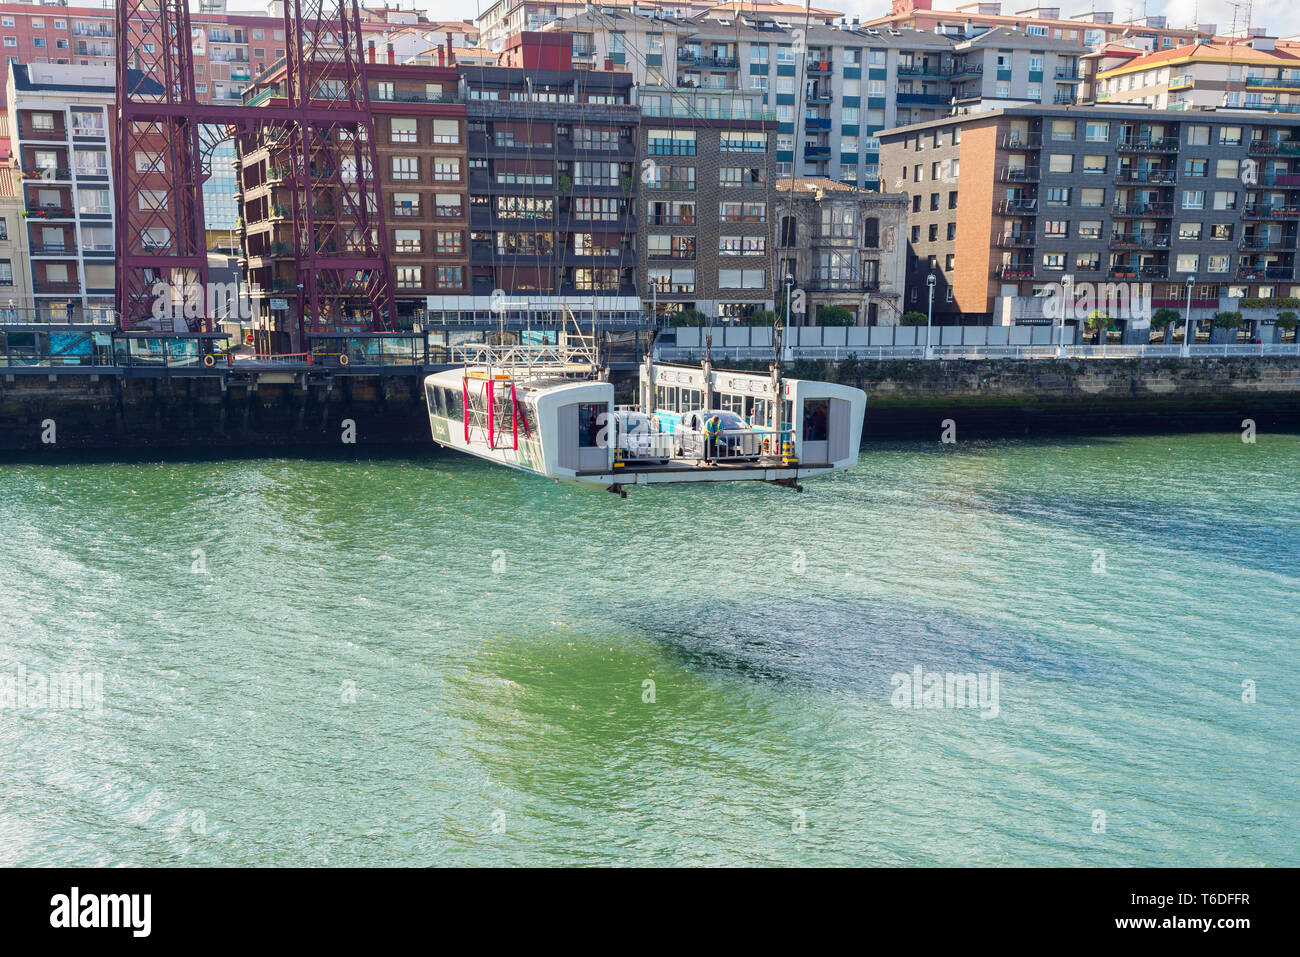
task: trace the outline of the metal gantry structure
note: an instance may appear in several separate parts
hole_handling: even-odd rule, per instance
[[[287,212],[292,231],[292,277],[284,277],[286,297],[296,299],[298,344],[305,345],[305,334],[349,323],[367,325],[373,331],[391,331],[395,313],[385,217],[377,184],[378,163],[357,0],[284,0],[285,59],[267,72],[283,76],[257,104],[200,103],[195,95],[192,28],[187,0],[118,0],[116,11],[119,44],[116,113],[116,231],[118,324],[123,331],[211,332],[212,316],[198,315],[179,328],[158,321],[157,299],[164,294],[180,305],[186,293],[207,297],[207,261],[202,188],[211,168],[211,149],[225,135],[239,138],[242,155],[265,149],[277,155],[291,199]],[[210,135],[212,125],[223,129],[222,137]]]

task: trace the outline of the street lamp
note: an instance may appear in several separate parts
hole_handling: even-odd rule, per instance
[[[785,277],[786,296],[785,324],[788,329],[793,326],[792,318],[790,313],[792,289],[794,282],[793,274],[787,273]]]
[[[1053,316],[1054,325],[1059,325],[1059,331],[1056,336],[1057,342],[1057,357],[1064,357],[1064,325],[1066,310],[1073,311],[1073,303],[1071,292],[1073,281],[1072,275],[1065,275],[1062,279],[1063,290],[1065,294],[1064,301],[1060,310],[1060,316]]]
[[[934,273],[930,273],[927,278],[926,282],[928,289],[928,302],[927,325],[925,356],[926,359],[932,359],[933,355],[931,343],[931,334],[934,294],[937,279]]]
[[[1185,317],[1184,342],[1182,351],[1182,355],[1186,357],[1190,356],[1191,326],[1190,312],[1193,288],[1196,280],[1196,276],[1192,275],[1186,279],[1187,295],[1187,301]]]

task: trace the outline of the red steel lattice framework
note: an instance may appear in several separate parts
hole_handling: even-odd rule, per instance
[[[118,0],[117,23],[120,44],[117,85],[117,304],[120,329],[160,328],[155,311],[159,281],[173,291],[190,282],[208,288],[202,197],[212,143],[199,132],[204,125],[219,124],[241,139],[242,150],[275,149],[286,163],[293,245],[292,278],[299,335],[359,322],[377,331],[390,330],[395,312],[387,233],[375,176],[378,167],[357,0],[284,0],[286,48],[283,86],[258,105],[201,104],[195,99],[190,20],[186,0]],[[189,321],[187,331],[211,331],[210,315]]]

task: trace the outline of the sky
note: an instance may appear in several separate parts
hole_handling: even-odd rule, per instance
[[[1169,18],[1169,25],[1176,27],[1189,25],[1194,21],[1217,24],[1221,33],[1226,32],[1233,21],[1233,11],[1227,0],[1066,0],[1002,0],[1004,14],[1028,8],[1032,2],[1054,3],[1060,7],[1064,16],[1090,9],[1111,10],[1117,20],[1126,19],[1130,10],[1134,16],[1163,14]],[[1252,25],[1268,28],[1277,37],[1300,33],[1300,5],[1294,0],[1254,0],[1251,19]],[[414,0],[416,8],[426,10],[436,19],[474,19],[480,10],[490,5],[491,0]],[[884,15],[888,10],[890,0],[814,0],[814,6],[839,10],[850,16],[869,18]],[[264,9],[265,3],[260,0],[229,0],[229,9]],[[934,0],[937,9],[953,9],[963,0]],[[395,5],[409,6],[412,0],[389,0]],[[1238,15],[1244,20],[1245,6]]]

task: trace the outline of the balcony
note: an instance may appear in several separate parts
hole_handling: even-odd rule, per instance
[[[1291,280],[1294,275],[1294,267],[1250,267],[1248,268],[1239,268],[1235,276],[1236,280],[1252,282],[1276,280]]]
[[[896,94],[896,102],[901,105],[940,105],[946,102],[946,98],[938,94],[930,93],[900,92]]]
[[[828,87],[823,88],[810,88],[806,94],[806,100],[810,102],[831,102],[833,98],[832,92]]]
[[[1184,74],[1170,79],[1168,86],[1170,92],[1178,90],[1189,89],[1194,87],[1194,81],[1192,76]]]
[[[1160,138],[1140,137],[1120,141],[1117,145],[1118,152],[1179,152],[1179,143],[1176,138]]]
[[[828,60],[809,60],[806,68],[808,75],[829,75],[831,72],[831,62]]]
[[[1245,86],[1250,87],[1280,88],[1289,89],[1300,89],[1300,79],[1267,78],[1259,75],[1248,75],[1245,79]]]
[[[1114,179],[1116,183],[1140,183],[1160,185],[1173,185],[1176,178],[1176,169],[1117,169]]]
[[[1031,265],[1019,264],[1012,264],[1010,265],[1001,265],[995,268],[995,274],[998,278],[1007,279],[1031,279],[1033,275],[1033,268]]]
[[[713,56],[694,53],[690,51],[679,50],[677,56],[677,63],[679,67],[689,67],[703,69],[726,70],[737,70],[739,65],[737,57],[728,56]]]
[[[1173,203],[1129,202],[1115,202],[1112,207],[1113,215],[1120,217],[1172,217],[1174,214]]]
[[[997,210],[999,214],[1011,216],[1036,216],[1037,204],[1037,199],[1020,199],[1018,200],[1002,200],[998,205]]]
[[[1002,248],[1031,248],[1034,244],[1034,239],[1032,234],[1001,234],[995,240],[995,246]]]
[[[58,281],[38,279],[33,282],[33,291],[38,294],[79,294],[81,290],[79,282],[63,280]]]
[[[1066,94],[1058,93],[1053,97],[1051,102],[1055,105],[1074,105],[1078,100],[1077,96],[1070,94]]]
[[[28,207],[27,214],[28,218],[52,219],[73,218],[73,211],[70,206],[54,205],[44,205],[42,206]]]
[[[1040,176],[1039,167],[1002,167],[999,171],[999,181],[1003,183],[1038,183]]]
[[[1056,80],[1077,81],[1082,79],[1076,68],[1064,67],[1058,67],[1054,72],[1054,77]]]
[[[67,141],[67,128],[62,126],[56,126],[51,128],[39,127],[26,123],[19,123],[19,139],[27,141]]]
[[[1042,138],[1040,133],[1019,134],[1014,132],[1005,134],[1002,138],[1001,145],[1003,149],[1012,150],[1036,150],[1041,148]]]
[[[956,65],[950,77],[951,80],[956,80],[962,78],[972,78],[982,76],[983,72],[983,64],[976,63],[968,65]]]
[[[1280,251],[1296,249],[1296,235],[1289,235],[1274,239],[1267,237],[1252,236],[1244,237],[1238,242],[1238,249],[1245,251]]]
[[[38,256],[75,257],[78,247],[72,242],[44,242],[32,241],[30,248],[31,255]]]
[[[1292,188],[1300,188],[1300,175],[1292,174],[1270,173],[1266,173],[1259,178],[1259,183],[1268,186],[1276,186]]]
[[[71,181],[71,170],[45,166],[24,168],[22,174],[25,180],[56,181]]]
[[[897,74],[900,76],[920,76],[939,77],[943,75],[939,66],[913,63],[905,64],[900,63],[897,68]]]
[[[821,146],[805,145],[804,152],[804,158],[808,160],[829,159],[831,155],[831,150],[829,146]]]
[[[1300,104],[1290,103],[1276,103],[1247,102],[1240,104],[1239,108],[1250,110],[1289,114],[1300,113]]]
[[[1250,141],[1248,149],[1251,154],[1264,155],[1300,155],[1300,140],[1265,139],[1261,138]]]
[[[1113,233],[1108,244],[1113,248],[1158,249],[1168,249],[1170,242],[1170,234],[1164,233],[1120,233]]]
[[[1250,219],[1260,219],[1287,218],[1300,216],[1300,205],[1247,204],[1243,213],[1244,217]]]
[[[831,120],[828,118],[821,118],[805,117],[805,127],[810,132],[828,132],[831,128]]]

